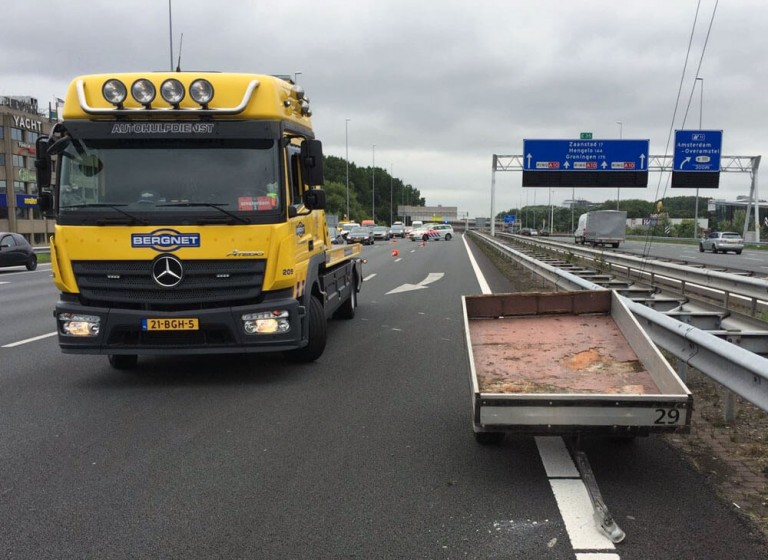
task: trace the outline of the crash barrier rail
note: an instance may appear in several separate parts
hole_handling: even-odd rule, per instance
[[[727,389],[763,410],[768,412],[768,359],[709,333],[675,319],[651,308],[621,296],[638,321],[654,342],[683,363],[697,369]],[[472,238],[488,245],[504,256],[514,260],[533,272],[551,281],[559,290],[603,290],[607,288],[533,258],[502,243],[487,235],[470,231]],[[726,421],[732,421],[735,416],[732,407],[733,399],[726,395],[731,404],[730,411],[726,405]],[[679,281],[686,281],[684,276]]]
[[[572,255],[579,258],[591,260],[617,274],[621,273],[629,280],[641,281],[677,292],[684,296],[691,295],[713,302],[723,307],[739,307],[747,310],[753,315],[768,311],[768,280],[721,271],[655,259],[651,260],[642,257],[586,247],[579,247],[574,244],[540,239],[533,241],[514,236],[517,242],[540,246],[545,244],[549,250],[568,256]]]

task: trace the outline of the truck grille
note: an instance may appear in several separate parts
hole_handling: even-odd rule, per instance
[[[83,303],[100,306],[141,309],[168,309],[205,308],[226,304],[231,305],[255,300],[261,293],[266,265],[266,260],[182,260],[183,279],[177,286],[170,288],[161,287],[154,280],[152,274],[153,261],[73,261],[73,270]]]

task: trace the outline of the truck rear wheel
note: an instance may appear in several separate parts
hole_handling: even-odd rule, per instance
[[[308,313],[309,329],[309,339],[308,343],[305,347],[285,352],[286,357],[297,362],[312,362],[319,358],[323,353],[326,345],[327,337],[327,323],[324,310],[322,305],[316,297],[312,296],[310,300]]]
[[[353,319],[355,315],[355,311],[357,306],[357,280],[353,276],[353,281],[350,285],[351,289],[350,295],[347,299],[337,310],[335,314],[336,317],[342,319]]]
[[[138,355],[109,355],[108,358],[110,364],[114,369],[121,370],[129,370],[135,368],[137,364],[138,360]]]

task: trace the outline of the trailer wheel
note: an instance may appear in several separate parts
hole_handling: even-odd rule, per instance
[[[135,368],[137,364],[138,360],[138,355],[114,355],[110,354],[108,358],[110,364],[114,369],[121,370],[129,370]]]
[[[502,442],[505,434],[502,432],[475,432],[474,434],[476,442],[483,445],[493,445],[498,444]]]
[[[310,299],[308,319],[309,323],[309,339],[308,343],[305,347],[285,352],[286,357],[297,362],[311,362],[317,360],[323,353],[326,345],[327,337],[327,323],[323,306],[315,296],[311,296]]]

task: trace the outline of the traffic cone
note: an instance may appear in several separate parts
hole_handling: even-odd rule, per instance
[[[391,252],[391,256],[394,257],[398,257],[399,255],[399,251],[396,249],[395,249]]]

